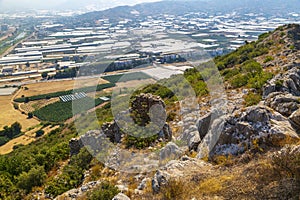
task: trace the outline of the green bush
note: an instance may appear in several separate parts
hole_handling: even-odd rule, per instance
[[[29,172],[22,172],[18,178],[17,187],[26,191],[26,193],[29,193],[33,187],[38,186],[42,186],[46,177],[46,174],[44,168],[41,166],[38,166],[31,168]]]
[[[36,132],[36,137],[42,137],[40,136],[44,135],[45,131],[44,133],[44,130],[41,129]]]
[[[99,186],[91,192],[88,193],[88,195],[87,199],[90,200],[110,200],[120,192],[117,187],[108,182],[104,182],[99,185],[101,186]]]
[[[267,56],[264,61],[264,63],[266,63],[274,60],[274,57],[270,56]]]
[[[257,74],[253,77],[248,80],[248,87],[250,88],[254,88],[262,92],[262,88],[267,82],[269,80],[273,77],[273,74],[268,72],[264,72]]]
[[[126,135],[125,138],[125,144],[127,148],[134,147],[138,149],[143,149],[148,147],[152,144],[158,139],[158,135],[157,134],[150,137],[145,138],[137,137],[130,135]]]
[[[8,140],[12,139],[20,135],[21,133],[22,126],[21,125],[19,122],[17,122],[13,123],[10,127],[6,126],[2,128],[5,130],[0,131],[0,137],[2,137],[2,138],[0,142],[0,144],[3,143],[3,144],[1,145],[5,144],[4,142]],[[5,139],[6,138],[8,139]]]
[[[235,76],[230,80],[231,85],[235,88],[237,88],[247,85],[248,81],[248,77],[247,75],[239,74]]]
[[[262,100],[262,96],[260,94],[252,93],[254,92],[250,92],[246,95],[244,95],[245,105],[247,106],[251,106],[256,105]]]
[[[84,176],[84,171],[88,169],[90,167],[90,163],[93,157],[90,154],[86,148],[81,149],[81,150],[78,155],[75,155],[71,157],[69,164],[64,167],[61,174],[58,176],[52,179],[46,186],[45,192],[55,197],[73,188],[79,187],[82,183]]]

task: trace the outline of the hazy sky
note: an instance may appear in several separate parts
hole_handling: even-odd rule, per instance
[[[18,9],[31,9],[29,8],[36,9],[66,9],[83,8],[92,5],[94,5],[98,8],[103,9],[117,6],[122,5],[133,5],[138,3],[160,1],[158,0],[0,0],[0,10],[5,11],[5,10]]]

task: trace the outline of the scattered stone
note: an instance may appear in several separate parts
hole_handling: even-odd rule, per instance
[[[300,127],[300,109],[297,110],[288,118],[299,127]]]
[[[137,188],[139,190],[144,190],[146,187],[148,181],[152,181],[151,180],[150,178],[144,178],[141,182]]]
[[[169,177],[169,175],[168,174],[163,172],[159,170],[158,170],[154,176],[154,178],[152,180],[152,186],[153,192],[158,193],[159,193],[161,186],[167,182],[167,177]]]
[[[102,128],[103,133],[109,138],[111,142],[116,143],[120,143],[123,135],[124,134],[120,129],[118,125],[115,121],[112,122],[104,123],[101,128]]]
[[[120,193],[116,195],[112,200],[130,200],[130,198],[124,194],[122,193]]]
[[[160,160],[176,159],[180,157],[183,153],[181,149],[174,143],[173,142],[169,142],[165,147],[161,149],[160,154]]]

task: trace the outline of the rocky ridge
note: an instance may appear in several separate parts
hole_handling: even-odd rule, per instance
[[[172,160],[162,167],[152,176],[140,174],[139,182],[136,194],[143,194],[145,187],[147,181],[151,180],[151,185],[153,193],[159,193],[169,180],[174,178],[185,179],[192,174],[196,174],[200,171],[210,172],[214,167],[207,162],[201,160],[206,156],[210,159],[219,156],[235,156],[243,160],[249,155],[247,153],[262,154],[266,159],[278,154],[285,154],[286,150],[286,145],[293,145],[299,143],[300,115],[300,73],[299,50],[299,42],[300,25],[285,26],[283,31],[277,31],[262,42],[267,42],[270,38],[274,40],[284,31],[287,36],[283,39],[284,44],[283,49],[274,56],[274,60],[264,63],[260,57],[256,59],[263,64],[264,69],[271,68],[273,69],[278,68],[280,72],[276,75],[262,88],[263,92],[263,99],[258,105],[247,107],[241,105],[241,92],[231,90],[226,92],[234,95],[227,99],[229,106],[227,112],[223,112],[222,103],[209,110],[202,111],[187,110],[182,113],[182,120],[177,122],[173,122],[172,126],[180,127],[178,133],[170,134],[170,126],[166,124],[160,135],[167,141],[173,140],[178,141],[184,141],[184,145],[188,146],[188,152],[197,152],[196,158],[192,158],[184,155],[184,149],[177,146],[176,142],[171,142],[167,143],[160,153],[160,157],[167,157],[173,154],[175,160]],[[153,106],[155,102],[165,107],[162,100],[149,94],[143,94],[134,101],[131,113],[136,112],[141,112],[143,117],[134,119],[137,122],[144,124],[149,120],[149,107]],[[109,138],[111,142],[121,142],[123,133],[117,126],[117,122],[112,122],[102,126],[105,137]],[[75,147],[73,152],[76,153],[82,145],[78,140],[74,139],[70,141],[70,145]],[[293,153],[299,152],[299,145],[294,147]],[[202,102],[202,106],[206,108],[210,101]],[[249,92],[246,88],[243,93]],[[250,171],[251,165],[246,168]],[[204,152],[207,147],[209,151]],[[141,122],[141,118],[146,120]]]

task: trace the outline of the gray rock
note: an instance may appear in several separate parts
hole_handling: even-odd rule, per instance
[[[114,196],[112,200],[130,200],[130,198],[124,194],[122,193],[117,194],[115,197]]]
[[[172,159],[176,159],[180,157],[183,153],[180,149],[175,143],[171,142],[169,142],[165,147],[161,149],[160,154],[160,158],[161,160]]]
[[[113,122],[105,123],[103,124],[101,128],[102,128],[103,133],[109,138],[111,142],[116,143],[120,143],[122,138],[123,133],[120,129],[118,125],[114,120]]]
[[[189,133],[190,137],[188,141],[188,146],[190,152],[192,150],[197,151],[198,147],[201,142],[201,139],[199,133],[196,131],[192,132]]]
[[[210,129],[211,128],[211,124],[215,121],[214,120],[224,115],[223,111],[219,109],[213,109],[211,112],[202,117],[198,120],[196,125],[198,129],[198,131],[200,135],[201,141],[204,138]]]
[[[89,187],[85,185],[81,187],[81,191],[84,192],[88,191]]]
[[[254,122],[252,123],[259,122],[263,123],[269,121],[269,117],[270,111],[261,107],[255,106],[253,107],[248,108],[248,110],[243,114],[242,119],[243,121]]]
[[[199,119],[197,122],[198,131],[200,135],[200,138],[203,139],[207,133],[209,129],[211,122],[212,117],[212,113],[211,112],[207,114]]]
[[[265,104],[283,115],[287,117],[289,116],[295,111],[299,108],[299,98],[292,95],[293,94],[278,92],[274,92],[265,98]]]
[[[279,74],[277,75],[266,84],[263,88],[263,97],[267,97],[270,94],[274,92],[286,92],[291,94],[295,96],[300,96],[300,69],[299,69],[296,67],[294,67],[284,74]],[[297,64],[292,64],[295,65],[299,65]]]
[[[73,155],[77,155],[80,151],[83,146],[83,144],[81,140],[79,139],[74,138],[70,140],[69,143],[70,153],[71,157]]]
[[[151,180],[148,178],[144,178],[141,182],[137,188],[139,190],[144,190],[146,186],[147,182],[147,181]]]
[[[158,133],[159,137],[160,138],[166,141],[171,141],[172,139],[172,131],[170,127],[166,122],[165,124],[160,132]]]
[[[158,193],[160,190],[161,186],[167,183],[167,179],[168,175],[165,173],[159,170],[157,170],[156,174],[155,174],[153,179],[152,180],[152,189],[154,193]]]
[[[299,141],[299,137],[291,125],[288,119],[276,112],[267,107],[261,106],[255,106],[247,108],[245,112],[239,111],[239,116],[233,115],[229,115],[225,117],[224,124],[220,123],[213,123],[211,131],[209,135],[212,137],[214,137],[212,133],[222,133],[218,139],[216,145],[212,148],[210,152],[210,156],[219,155],[235,155],[244,153],[248,149],[252,149],[257,147],[254,145],[259,145],[261,149],[267,150],[270,148],[279,147],[288,142],[295,141],[295,142]],[[200,148],[198,157],[201,157],[200,153],[202,147],[198,147]],[[215,141],[213,139],[208,142],[207,146],[210,146],[209,142]],[[252,141],[260,141],[255,143]]]
[[[297,110],[288,118],[299,127],[300,127],[300,109]]]

